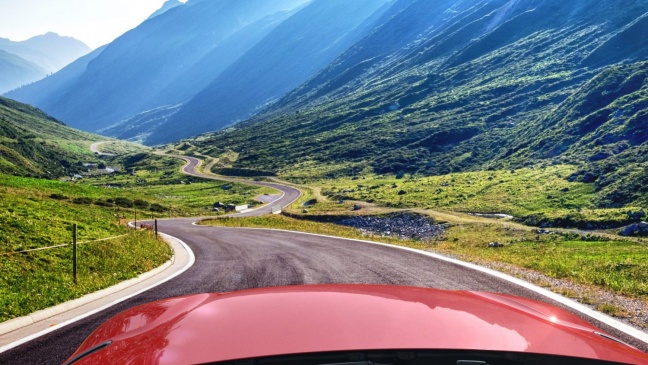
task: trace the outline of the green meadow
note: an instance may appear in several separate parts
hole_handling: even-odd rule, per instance
[[[0,175],[0,321],[22,316],[112,285],[137,276],[162,264],[172,256],[170,248],[148,231],[135,231],[126,227],[126,222],[134,219],[136,214],[139,219],[181,216],[201,216],[218,214],[212,211],[213,202],[236,203],[253,203],[255,197],[271,190],[224,182],[199,180],[170,171],[150,171],[142,169],[131,174],[98,175],[75,181],[62,181]],[[78,281],[74,283],[72,275],[72,224],[78,225],[79,260]],[[33,251],[30,250],[60,245],[64,247]]]
[[[421,177],[408,175],[399,177],[395,176],[372,176],[330,180],[321,182],[323,195],[336,199],[369,201],[387,207],[437,209],[481,213],[503,213],[519,216],[534,213],[570,209],[580,209],[588,207],[595,188],[592,184],[569,182],[565,178],[576,170],[570,166],[551,166],[537,169],[501,170],[458,173],[439,176]]]
[[[59,248],[21,253],[6,251],[0,254],[0,321],[20,317],[41,309],[47,308],[138,276],[159,266],[169,259],[172,254],[168,245],[156,239],[154,234],[149,231],[129,231],[117,238],[96,242],[89,242],[78,245],[77,259],[78,263],[77,282],[74,282],[72,270],[72,245]],[[58,243],[65,244],[71,242],[71,237]],[[86,233],[90,230],[89,223],[82,231]]]
[[[314,198],[315,204],[307,203],[309,212],[314,213],[349,211],[358,202],[362,202],[363,209],[374,210],[378,208],[383,210],[404,209],[437,210],[481,214],[504,214],[513,216],[516,221],[535,226],[550,226],[567,228],[610,229],[629,224],[628,211],[639,211],[642,207],[600,208],[595,203],[597,191],[593,183],[571,181],[570,177],[578,170],[573,166],[568,165],[542,166],[531,168],[468,172],[426,177],[408,174],[400,176],[367,174],[344,178],[326,179],[306,182],[304,186],[307,190],[316,192],[306,196],[300,204]],[[302,206],[293,205],[293,210],[298,211]]]

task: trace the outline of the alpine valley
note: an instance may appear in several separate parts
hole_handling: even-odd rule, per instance
[[[567,164],[578,167],[567,179],[596,185],[596,206],[615,207],[648,203],[647,147],[648,129],[648,0],[628,0],[620,7],[616,0],[311,0],[193,0],[183,4],[171,0],[169,7],[112,43],[80,59],[47,79],[10,92],[6,96],[38,107],[75,128],[153,145],[189,138],[192,151],[216,158],[234,152],[233,167],[274,172],[287,177],[304,170],[312,178],[352,176],[362,173],[436,175],[451,173]]]
[[[138,26],[103,47],[76,55],[73,62],[37,82],[16,79],[0,103],[0,321],[20,317],[137,276],[170,260],[171,250],[151,232],[126,228],[133,219],[146,229],[152,219],[163,219],[162,233],[178,228],[205,270],[188,272],[159,287],[200,292],[213,281],[213,267],[222,267],[233,288],[298,284],[317,280],[355,282],[377,275],[379,283],[428,285],[415,269],[392,275],[385,271],[400,250],[379,260],[360,254],[347,264],[331,256],[329,267],[311,278],[313,255],[291,252],[299,245],[357,255],[346,246],[356,243],[304,236],[292,242],[291,234],[265,238],[262,230],[223,234],[173,218],[215,216],[199,224],[288,230],[374,241],[440,253],[516,276],[616,317],[644,331],[648,328],[648,225],[645,208],[648,201],[648,0],[187,0],[170,0]],[[2,47],[0,38],[0,77],[16,70],[38,78],[54,71],[36,60]],[[450,272],[439,277],[444,287],[468,290],[487,282],[490,288],[501,284],[486,273]],[[69,272],[70,236],[78,228],[82,239],[79,281]],[[64,355],[41,338],[19,354],[46,351]],[[371,276],[346,276],[351,265],[367,269]],[[119,306],[149,299],[150,290]],[[451,279],[465,276],[471,285],[454,285]],[[49,338],[72,343],[66,337],[51,333]],[[435,275],[436,261],[430,261],[430,277]],[[65,332],[80,332],[77,322]],[[57,50],[45,51],[51,62]],[[225,216],[236,210],[244,212],[236,217]]]

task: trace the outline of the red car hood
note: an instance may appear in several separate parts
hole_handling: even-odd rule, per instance
[[[255,289],[223,294],[200,294],[154,302],[127,310],[107,321],[88,338],[70,359],[110,340],[108,345],[79,360],[76,364],[116,363],[125,364],[189,364],[288,354],[339,351],[400,349],[478,350],[550,354],[640,364],[648,363],[648,355],[627,345],[596,335],[598,329],[573,314],[547,304],[513,296],[490,293],[440,290],[424,288],[364,285],[317,285]]]

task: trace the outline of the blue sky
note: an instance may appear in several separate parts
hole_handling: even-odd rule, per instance
[[[69,36],[79,39],[93,49],[108,43],[127,31],[137,26],[151,14],[162,6],[166,0],[0,0],[0,37],[20,41],[51,31],[64,36]]]

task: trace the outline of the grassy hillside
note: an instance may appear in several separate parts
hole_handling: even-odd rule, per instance
[[[94,155],[89,148],[91,143],[105,138],[69,128],[59,121],[47,115],[38,109],[12,100],[0,97],[0,173],[30,176],[49,177],[58,177],[75,173],[82,170],[80,163],[97,161]]]
[[[212,210],[213,203],[255,204],[253,197],[271,191],[232,183],[206,181],[185,176],[176,171],[182,163],[175,159],[143,154],[124,157],[124,172],[116,174],[91,176],[75,182],[67,182],[0,174],[0,299],[0,322],[63,302],[134,277],[160,265],[170,257],[170,248],[147,232],[134,232],[124,227],[127,221],[167,217],[216,215]],[[79,276],[77,285],[73,283],[71,269],[71,236],[72,224],[77,224],[79,241],[85,243],[79,246]],[[24,251],[59,245],[65,246],[41,251]]]
[[[429,111],[412,108],[405,118],[405,110],[390,111],[387,105],[382,115],[367,111],[365,119],[354,121],[358,112],[345,108],[347,114],[328,114],[319,107],[281,116],[266,122],[252,123],[192,141],[194,150],[217,157],[232,150],[239,153],[233,167],[274,171],[285,177],[301,181],[320,177],[339,178],[361,174],[389,173],[393,174],[442,175],[458,171],[515,169],[533,165],[570,164],[576,168],[563,179],[591,184],[594,190],[588,198],[598,207],[646,206],[646,153],[648,137],[646,124],[648,105],[648,61],[635,64],[612,66],[603,70],[579,87],[559,88],[553,93],[543,95],[537,90],[537,99],[565,98],[559,104],[545,103],[540,108],[523,111],[528,120],[518,122],[513,118],[504,116],[509,110],[486,102],[477,110],[471,110],[463,104],[448,114],[447,121],[423,122]],[[507,103],[520,85],[497,98]],[[467,125],[469,119],[480,119],[488,121]],[[414,114],[420,116],[417,122],[409,122]],[[453,92],[472,92],[467,87]],[[460,125],[451,118],[460,118],[464,124]],[[424,128],[427,124],[434,124],[429,131]],[[496,113],[490,116],[480,116],[484,113]]]
[[[632,202],[642,205],[648,204],[648,181],[646,153],[648,143],[648,61],[634,64],[614,66],[603,71],[570,97],[554,111],[543,118],[540,122],[541,129],[537,131],[537,138],[512,154],[510,159],[516,161],[534,158],[552,158],[558,156],[563,160],[579,163],[583,167],[571,178],[577,181],[594,182],[599,195],[597,200],[600,206],[618,207]]]

